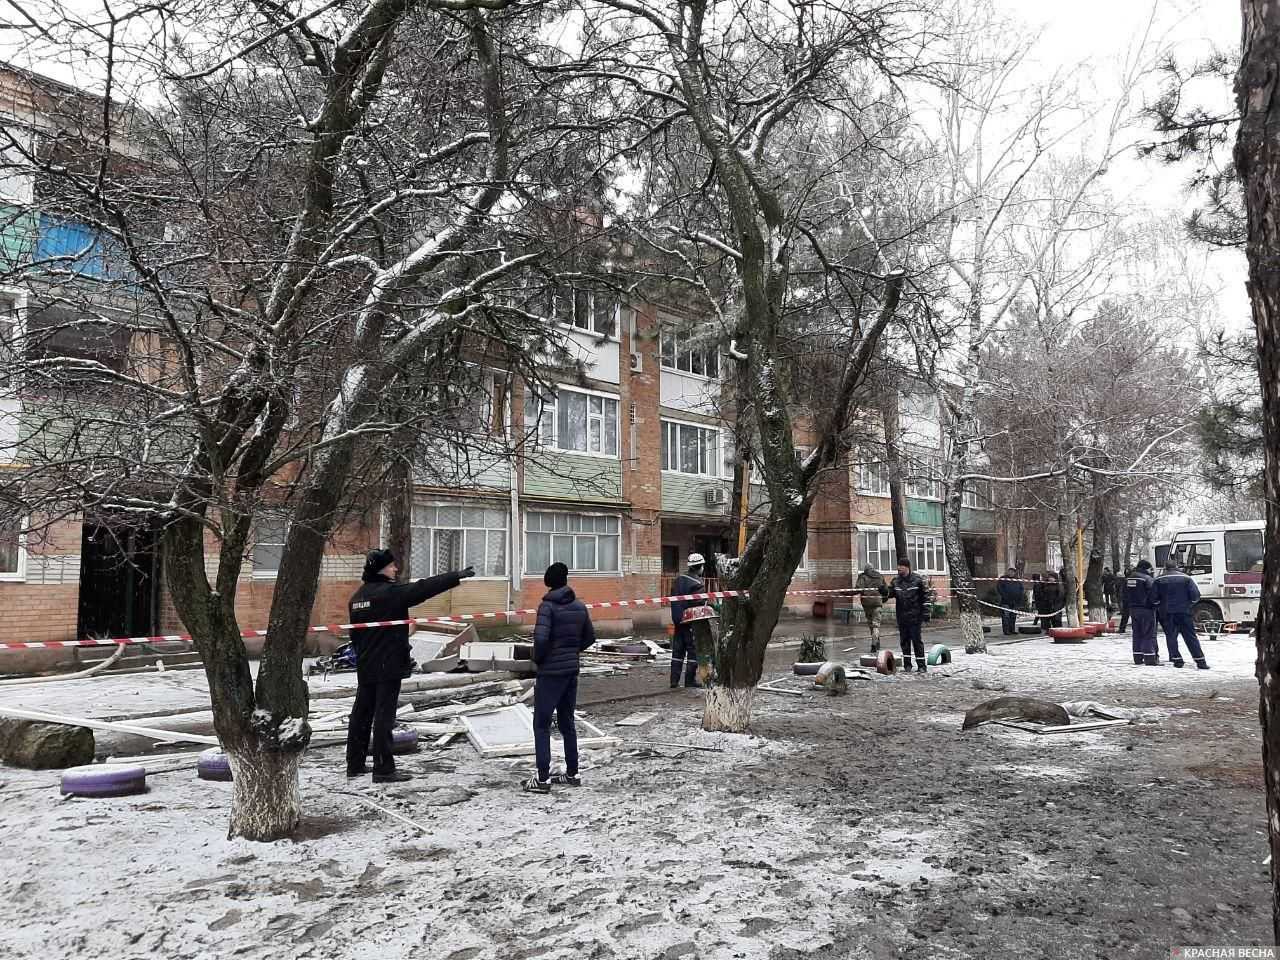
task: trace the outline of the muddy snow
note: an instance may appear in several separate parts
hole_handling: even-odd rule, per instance
[[[1206,645],[1213,670],[1134,667],[1126,638],[1102,638],[1078,647],[1035,641],[991,648],[989,656],[958,655],[951,666],[881,682],[852,681],[849,696],[758,694],[751,737],[701,732],[697,691],[667,691],[664,664],[635,668],[624,677],[583,679],[583,711],[624,746],[584,756],[584,787],[526,796],[516,786],[529,761],[481,760],[465,741],[400,758],[416,781],[386,788],[344,778],[340,746],[313,750],[302,768],[307,818],[297,839],[270,845],[225,840],[229,784],[200,782],[191,768],[151,775],[148,794],[115,800],[59,799],[56,774],[0,768],[0,794],[7,818],[0,888],[9,916],[0,930],[0,956],[112,958],[504,958],[997,958],[1167,957],[1172,944],[1263,944],[1271,939],[1252,643],[1241,637]],[[1155,721],[1048,737],[991,725],[960,733],[964,710],[1005,693],[1150,709]],[[137,677],[100,680],[140,713],[156,690],[157,710],[194,709],[199,681]],[[641,708],[660,715],[643,729],[616,727],[613,722]],[[418,830],[358,801],[355,793],[421,825]],[[794,651],[777,652],[768,675],[782,677]],[[75,703],[75,683],[57,685],[59,702]],[[953,633],[937,629],[927,641],[955,642]]]

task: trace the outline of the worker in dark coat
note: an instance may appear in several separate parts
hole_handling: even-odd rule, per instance
[[[1024,608],[1026,597],[1026,591],[1015,568],[1010,567],[997,582],[997,590],[1001,607],[1002,633],[1007,636],[1016,634],[1017,612]]]
[[[522,783],[526,792],[548,793],[553,782],[575,787],[581,786],[575,719],[576,702],[580,669],[580,653],[597,642],[588,610],[568,584],[568,567],[559,561],[548,567],[544,575],[544,583],[548,589],[539,606],[533,638],[533,659],[537,669],[534,691],[533,726],[537,774]],[[550,728],[553,715],[559,728],[565,754],[565,772],[552,778],[550,774]]]
[[[1061,624],[1061,612],[1063,593],[1061,584],[1055,571],[1047,571],[1039,584],[1035,586],[1034,595],[1034,604],[1040,620],[1042,629],[1045,630]]]
[[[682,662],[684,671],[684,686],[696,687],[697,654],[695,637],[692,626],[682,623],[685,610],[693,606],[703,606],[705,601],[689,601],[673,600],[670,606],[674,632],[671,651],[670,686],[673,690],[680,685]],[[687,572],[677,577],[672,588],[673,596],[683,596],[705,592],[705,582],[703,578],[705,559],[700,553],[691,553],[688,558]]]
[[[408,624],[352,630],[351,634],[357,667],[357,691],[349,722],[346,757],[347,777],[357,777],[366,773],[365,759],[372,735],[372,780],[376,783],[406,781],[412,776],[396,771],[392,748],[392,733],[402,679],[408,675],[411,663]],[[396,583],[399,568],[395,557],[390,550],[376,549],[368,553],[362,575],[363,584],[349,601],[349,614],[352,624],[410,619],[408,609],[457,586],[462,580],[475,575],[472,567],[408,583]]]
[[[1125,580],[1125,616],[1132,618],[1132,645],[1133,663],[1140,665],[1158,665],[1159,661],[1156,634],[1156,617],[1157,595],[1154,579],[1151,575],[1152,565],[1143,559]]]
[[[1159,609],[1163,616],[1169,659],[1174,666],[1181,668],[1184,664],[1178,644],[1178,635],[1182,634],[1199,670],[1210,669],[1197,638],[1192,610],[1201,596],[1195,581],[1181,570],[1176,560],[1171,557],[1166,563],[1163,575],[1155,580]]]
[[[1104,567],[1102,573],[1101,580],[1104,596],[1104,604],[1109,618],[1115,609],[1119,607],[1119,592],[1123,582],[1109,567]]]
[[[1128,568],[1120,578],[1120,586],[1118,597],[1120,609],[1119,632],[1124,633],[1128,628],[1130,617],[1130,609],[1128,601],[1128,581],[1134,574],[1134,568]]]
[[[929,589],[923,578],[912,570],[909,560],[901,558],[898,562],[896,575],[889,584],[888,596],[896,601],[895,616],[900,636],[903,670],[910,673],[912,666],[911,658],[914,652],[918,671],[922,674],[928,672],[922,637],[922,626],[927,617]]]

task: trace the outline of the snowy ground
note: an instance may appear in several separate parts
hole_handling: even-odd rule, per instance
[[[528,761],[482,761],[466,743],[402,759],[419,780],[389,789],[344,780],[339,749],[314,750],[304,767],[306,826],[298,840],[269,845],[224,840],[230,784],[201,783],[190,770],[152,776],[148,795],[118,800],[59,800],[55,774],[0,769],[0,796],[8,820],[0,884],[10,921],[0,927],[0,957],[158,958],[162,957],[468,958],[861,958],[1168,957],[1171,944],[1268,943],[1270,933],[1252,645],[1241,637],[1207,646],[1212,672],[1132,666],[1126,638],[1104,638],[1079,647],[1036,641],[992,648],[990,656],[964,656],[927,676],[855,682],[848,697],[758,695],[752,738],[703,734],[696,692],[666,690],[664,667],[648,666],[624,678],[583,681],[591,719],[630,741],[619,749],[590,755],[583,789],[533,798],[514,789]],[[991,726],[961,734],[963,710],[1006,691],[1013,693],[1159,709],[1159,722],[1047,738]],[[173,689],[136,679],[117,692],[135,708],[158,689],[165,709],[175,709]],[[641,730],[611,725],[634,710],[657,711],[659,719]],[[359,803],[354,791],[421,824],[421,832]],[[638,743],[642,738],[715,747],[709,752]],[[794,651],[783,651],[771,663],[779,677]]]

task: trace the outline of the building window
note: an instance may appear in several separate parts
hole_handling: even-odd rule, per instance
[[[860,571],[869,565],[882,572],[895,571],[897,561],[894,550],[893,536],[891,531],[858,531],[858,565]]]
[[[555,398],[538,396],[532,388],[526,392],[525,417],[526,431],[530,432],[537,443],[555,449],[613,457],[618,457],[618,400],[614,397],[560,387]]]
[[[857,484],[859,493],[874,496],[890,496],[888,464],[884,462],[858,463]]]
[[[269,510],[253,518],[254,544],[252,551],[252,572],[255,577],[272,578],[276,576],[280,567],[291,521],[287,515]]]
[[[962,495],[962,502],[964,506],[974,509],[993,509],[991,481],[985,480],[971,480],[966,482]]]
[[[923,574],[929,573],[942,574],[947,571],[943,540],[940,536],[911,534],[906,537],[909,558],[914,571]]]
[[[721,433],[719,429],[672,421],[662,420],[661,425],[662,437],[661,470],[705,477],[718,477],[725,468],[725,461],[721,453]]]
[[[20,330],[19,298],[11,293],[0,292],[0,387],[6,387],[12,383],[16,374],[19,354],[18,345]]]
[[[661,329],[660,344],[661,365],[665,368],[715,379],[719,377],[719,358],[718,351],[714,344],[708,345],[702,344],[692,332],[678,330],[672,325],[663,325]]]
[[[617,516],[529,511],[526,516],[526,553],[525,572],[529,575],[539,575],[554,562],[563,562],[572,572],[595,573],[621,573],[620,520]]]
[[[905,485],[907,495],[916,499],[942,500],[941,460],[937,455],[926,453],[911,453],[908,457],[908,475]]]
[[[32,168],[23,153],[31,151],[33,137],[29,131],[7,124],[4,132],[0,134],[0,201],[24,205],[32,203],[34,178]]]
[[[619,312],[619,300],[609,291],[588,290],[544,281],[538,278],[527,277],[523,292],[527,295],[523,298],[529,312],[561,325],[609,338],[616,337]],[[515,297],[511,301],[518,304],[521,298]]]
[[[467,364],[460,369],[455,368],[445,379],[430,383],[427,388],[428,403],[437,424],[443,429],[476,436],[498,436],[505,433],[510,387],[508,373],[486,369]]]
[[[414,504],[411,521],[411,555],[409,567],[410,576],[417,578],[432,576],[473,566],[478,577],[505,577],[507,573],[508,510],[501,507],[454,504]]]
[[[25,574],[25,552],[21,530],[23,521],[17,519],[8,522],[0,521],[0,580],[22,580]]]

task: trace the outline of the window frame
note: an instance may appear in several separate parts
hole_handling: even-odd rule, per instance
[[[523,512],[521,527],[522,538],[521,549],[521,568],[523,577],[540,577],[545,570],[531,570],[529,566],[529,534],[571,537],[574,541],[574,560],[577,561],[578,538],[592,536],[596,541],[594,549],[596,560],[596,569],[590,570],[570,566],[570,575],[585,577],[615,577],[623,574],[624,561],[622,537],[622,518],[620,514],[601,511],[575,511],[526,507]],[[612,519],[617,523],[617,534],[607,532],[574,530],[555,531],[531,530],[529,517],[533,514],[542,514],[553,517],[557,515],[582,518],[586,517]],[[599,570],[599,543],[600,537],[617,537],[617,569]],[[555,557],[554,542],[549,542],[548,557]]]
[[[486,536],[501,529],[504,546],[504,572],[500,574],[477,573],[473,580],[496,582],[506,581],[510,575],[512,560],[512,528],[509,504],[490,501],[449,500],[438,498],[415,499],[412,503],[410,517],[411,547],[405,572],[412,579],[421,579],[437,575],[434,571],[435,551],[434,532],[438,530],[460,531],[463,539],[462,562],[466,566],[466,540],[468,531],[483,532]],[[440,508],[460,508],[459,525],[442,525],[438,523],[427,525],[416,523],[414,513],[417,509],[429,507],[436,510]],[[504,524],[502,528],[484,526],[478,527],[465,525],[461,511],[468,509],[494,510],[502,514]],[[427,572],[419,572],[413,567],[414,555],[417,551],[418,531],[431,531],[431,537],[427,542],[428,553]]]
[[[1233,562],[1239,564],[1239,541],[1243,538],[1250,538],[1257,537],[1257,542],[1261,549],[1257,555],[1260,561],[1265,561],[1265,531],[1258,529],[1244,529],[1242,530],[1226,530],[1223,537],[1224,553],[1224,572],[1228,574],[1240,574],[1244,573],[1253,574],[1263,572],[1251,564],[1249,568],[1242,570],[1233,569]],[[1237,549],[1233,550],[1233,542],[1237,544]]]
[[[524,406],[524,435],[531,438],[535,445],[546,449],[571,455],[621,461],[621,397],[617,394],[556,383],[556,397],[549,403],[537,393],[533,386],[526,383]],[[599,416],[602,447],[605,438],[608,434],[606,429],[607,417],[603,412],[599,415],[591,414],[589,398],[596,397],[613,404],[614,433],[615,447],[614,452],[610,453],[565,448],[559,445],[558,417],[560,402],[560,395],[565,392],[580,394],[587,397],[586,440],[589,448],[591,435],[590,425],[593,417]],[[531,427],[529,416],[531,403],[540,404],[538,415]],[[543,428],[548,408],[551,412],[549,438]]]
[[[34,201],[35,171],[11,172],[6,175],[0,169],[0,187],[7,182],[19,184],[17,189],[10,193],[0,189],[0,203],[21,207],[30,206]],[[22,137],[22,148],[29,152],[35,151],[36,145],[36,132],[26,125],[7,125],[7,137],[15,141]],[[16,167],[22,166],[26,162],[17,146],[13,142],[0,146],[0,165]]]
[[[658,353],[660,369],[669,371],[678,375],[691,377],[711,382],[721,380],[721,358],[718,346],[711,344],[695,348],[686,346],[682,350],[681,341],[686,342],[693,337],[690,332],[681,329],[679,324],[666,320],[659,323],[659,346]],[[694,354],[700,355],[703,373],[692,370]],[[682,353],[689,357],[689,369],[681,369],[679,364]],[[705,373],[709,365],[708,361],[712,361],[715,367],[715,373]],[[667,342],[671,342],[670,362],[668,362]]]
[[[725,462],[729,445],[723,427],[668,417],[660,416],[660,472],[664,474],[708,480],[718,480],[733,479],[730,465]],[[708,458],[711,472],[689,472],[682,469],[683,464],[674,468],[669,465],[670,444],[668,440],[668,428],[676,428],[674,448],[678,455],[683,451],[682,441],[680,434],[684,428],[714,434],[714,448]]]
[[[907,540],[908,557],[911,561],[913,571],[925,575],[947,576],[947,564],[944,539],[940,534],[908,532],[906,536]],[[938,566],[932,565],[933,561],[941,561]]]
[[[28,557],[27,544],[27,534],[24,529],[29,524],[29,517],[25,515],[19,519],[16,537],[17,545],[16,568],[12,571],[0,570],[0,583],[6,582],[19,583],[26,582],[27,576]]]
[[[892,529],[883,527],[868,527],[864,526],[857,529],[857,564],[858,568],[855,575],[863,570],[869,561],[869,552],[865,537],[872,536],[877,538],[877,558],[876,570],[883,574],[890,573],[896,570],[897,559]],[[890,562],[886,567],[879,562],[886,558]],[[884,546],[880,545],[880,540],[884,540]]]
[[[15,345],[14,356],[15,366],[19,366],[17,359],[22,353],[19,345],[24,336],[28,298],[27,291],[15,287],[0,285],[0,299],[12,302],[12,312],[9,320],[3,319],[4,315],[0,312],[0,328],[7,323],[12,329],[12,339]],[[3,353],[0,351],[0,389],[14,388],[18,379],[16,371],[13,378],[5,378],[3,370]]]
[[[1185,574],[1192,577],[1201,576],[1213,576],[1215,563],[1216,543],[1210,539],[1180,541],[1175,546],[1170,555],[1177,559],[1179,566]],[[1207,548],[1209,564],[1207,571],[1198,565],[1194,572],[1187,561],[1189,555],[1194,555],[1198,559],[1203,548]]]
[[[293,522],[291,513],[280,511],[267,510],[260,512],[254,516],[252,529],[253,543],[249,558],[252,580],[273,580],[278,578],[279,570],[279,563],[273,568],[258,569],[256,553],[258,547],[263,543],[274,546],[278,544],[280,548],[280,557],[282,561],[285,547]],[[282,537],[280,541],[270,540],[264,541],[259,539],[259,523],[269,519],[280,519],[283,523],[283,530]]]
[[[886,498],[891,496],[889,464],[885,461],[876,460],[865,462],[859,462],[857,466],[856,489],[860,495]],[[883,489],[864,482],[871,473],[873,468],[879,468],[874,471],[875,480],[883,480]]]

